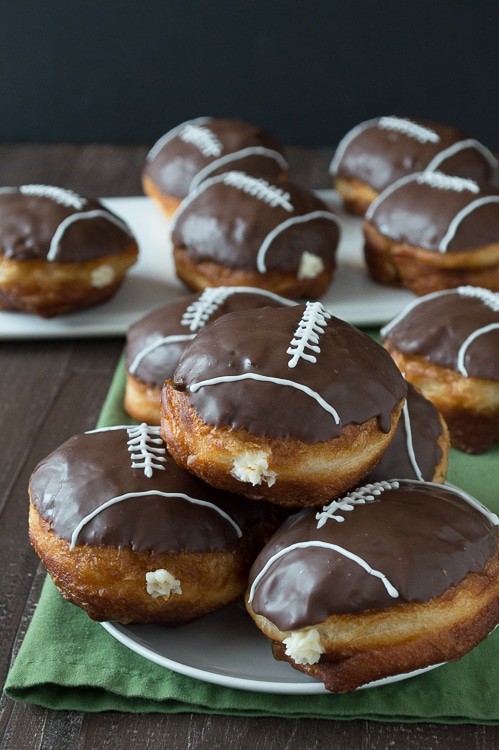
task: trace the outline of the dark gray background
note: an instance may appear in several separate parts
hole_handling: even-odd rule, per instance
[[[284,143],[309,146],[334,145],[345,132],[360,121],[382,113],[424,117],[460,126],[495,150],[499,148],[499,2],[415,2],[371,0],[350,1],[236,0],[86,0],[0,0],[0,141],[153,143],[164,131],[186,119],[202,115],[238,116],[268,128]]]

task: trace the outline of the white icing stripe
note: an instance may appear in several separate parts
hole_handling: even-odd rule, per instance
[[[180,334],[174,335],[166,336],[145,347],[136,355],[129,368],[130,374],[135,375],[138,369],[147,355],[154,351],[159,347],[171,344],[193,340],[196,334]]]
[[[399,598],[399,593],[390,581],[383,573],[372,568],[364,559],[344,548],[338,545],[316,540],[318,541],[301,542],[295,543],[280,550],[271,557],[269,559],[255,578],[251,586],[247,602],[251,603],[254,597],[255,591],[262,578],[274,563],[283,556],[296,549],[303,549],[313,547],[321,548],[335,551],[356,563],[363,568],[368,574],[380,579],[390,597],[395,598]]]
[[[420,483],[423,485],[442,489],[442,487],[448,487],[461,496],[462,499],[479,512],[483,514],[487,518],[491,524],[496,526],[499,525],[499,517],[480,502],[460,488],[447,481],[446,480],[445,485],[437,483],[424,481]],[[399,480],[401,484],[408,480]]]
[[[379,123],[379,118],[374,118],[359,124],[347,133],[339,143],[329,167],[329,173],[334,176],[337,170],[339,163],[343,157],[346,150],[352,141],[361,133],[365,130],[371,127],[375,127]]]
[[[127,430],[135,425],[122,425],[108,426],[94,429],[86,431],[84,434],[90,434],[120,429]],[[157,429],[159,435],[159,427],[157,428],[151,428],[153,429]]]
[[[256,373],[245,373],[245,374],[230,376],[220,376],[193,383],[189,387],[190,392],[195,392],[203,387],[228,382],[233,382],[245,380],[252,380],[277,384],[294,388],[303,392],[314,399],[324,410],[332,415],[336,424],[340,424],[340,418],[337,411],[318,394],[307,386],[295,382],[287,379],[267,376]]]
[[[468,377],[468,371],[465,365],[465,359],[467,350],[476,338],[494,330],[499,330],[499,322],[495,323],[492,323],[476,330],[467,337],[459,349],[457,360],[457,369],[463,376]]]
[[[185,142],[193,145],[206,157],[218,157],[222,154],[223,147],[216,135],[208,128],[204,126],[196,125],[189,123],[182,128],[179,133],[179,138]]]
[[[446,252],[450,243],[454,237],[460,224],[468,215],[482,206],[493,203],[499,203],[499,196],[484,196],[473,201],[456,214],[450,223],[447,231],[439,244],[438,248],[439,252],[443,253]]]
[[[418,480],[420,481],[424,481],[424,477],[420,468],[414,449],[412,433],[412,428],[409,410],[407,400],[404,404],[402,414],[403,412],[404,425],[406,433],[406,448],[409,459]]]
[[[114,224],[131,236],[131,231],[125,223],[104,209],[98,209],[85,212],[72,214],[64,219],[57,228],[52,239],[47,256],[47,261],[54,261],[59,250],[59,244],[63,235],[70,225],[78,221],[92,219],[101,217]]]
[[[380,193],[369,206],[368,210],[366,211],[365,218],[367,220],[371,220],[374,212],[383,200],[384,200],[396,190],[406,184],[417,181],[418,176],[422,173],[414,173],[403,177],[393,183]]]
[[[147,154],[146,159],[148,162],[154,159],[159,152],[160,152],[164,145],[174,138],[187,124],[196,125],[209,122],[214,118],[208,117],[200,117],[185,122],[178,125],[160,137]]]
[[[421,304],[438,297],[450,295],[456,293],[456,289],[447,289],[445,290],[439,290],[415,299],[405,307],[385,326],[381,328],[380,335],[382,338],[386,338],[395,326],[402,320],[415,308]]]
[[[253,294],[274,300],[285,306],[294,306],[298,302],[283,297],[272,292],[254,287],[240,286],[242,287],[223,286],[215,288],[211,287],[206,288],[198,299],[193,301],[186,309],[180,323],[183,325],[188,326],[191,331],[196,331],[203,327],[216,310],[230,297],[239,293],[246,293]]]
[[[325,219],[333,222],[341,229],[340,223],[338,219],[332,212],[319,210],[306,214],[290,218],[277,225],[274,229],[269,232],[262,243],[258,251],[256,261],[257,270],[261,273],[265,273],[267,269],[265,259],[266,254],[273,241],[281,234],[289,228],[297,224],[307,223],[319,219]]]
[[[380,117],[378,125],[379,129],[384,129],[400,133],[414,139],[423,144],[428,142],[437,143],[440,141],[440,136],[433,130],[427,127],[418,124],[408,119],[390,116]]]
[[[92,519],[104,510],[113,505],[131,498],[140,498],[148,496],[158,496],[166,498],[180,498],[197,505],[210,508],[215,511],[226,520],[227,520],[234,529],[238,537],[242,538],[242,532],[240,528],[229,515],[215,504],[189,496],[183,493],[175,492],[165,492],[157,490],[150,490],[142,492],[133,492],[113,497],[104,503],[80,520],[73,532],[71,536],[70,549],[74,549],[81,531],[83,527],[89,523]]]
[[[463,150],[470,149],[476,150],[478,152],[488,161],[491,167],[495,168],[499,163],[492,153],[482,144],[474,139],[470,138],[458,142],[457,142],[437,153],[426,167],[426,171],[431,171],[438,170],[443,162]]]
[[[248,147],[222,156],[207,165],[198,172],[193,178],[190,185],[190,190],[197,188],[207,177],[215,171],[235,161],[238,161],[253,156],[262,156],[273,160],[277,162],[283,171],[287,171],[289,167],[288,163],[282,154],[275,150],[258,146],[253,147]]]

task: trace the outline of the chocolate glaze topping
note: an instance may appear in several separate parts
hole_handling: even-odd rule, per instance
[[[190,295],[163,306],[149,314],[130,327],[127,333],[126,360],[129,373],[147,384],[161,387],[166,379],[170,379],[186,346],[194,337],[198,331],[208,323],[229,312],[265,306],[295,305],[295,302],[266,291],[248,287],[219,287],[206,289],[200,293]]]
[[[477,183],[457,177],[449,177],[439,172],[426,172],[408,176],[388,188],[371,204],[366,214],[366,220],[374,226],[379,233],[396,241],[438,252],[457,252],[499,243],[499,193],[491,188],[479,187]]]
[[[460,287],[456,289],[435,292],[419,298],[406,307],[397,317],[381,330],[382,340],[405,354],[424,357],[434,364],[477,378],[499,381],[499,295],[477,287]]]
[[[468,573],[480,571],[497,549],[497,515],[482,512],[465,500],[458,490],[441,485],[401,480],[374,494],[375,484],[349,494],[350,509],[342,508],[340,500],[330,506],[322,527],[314,510],[307,510],[288,519],[265,546],[252,567],[249,580],[253,611],[268,618],[282,630],[292,630],[320,623],[333,614],[355,613],[389,608],[409,602],[427,602],[460,583]],[[365,562],[375,571],[385,576],[386,582],[340,551],[316,546],[305,546],[289,550],[270,565],[261,578],[256,578],[273,555],[291,545],[317,541],[338,546]],[[335,517],[342,517],[344,522],[338,522]]]
[[[433,481],[435,470],[442,458],[442,450],[437,442],[442,433],[442,423],[438,412],[432,403],[416,390],[412,384],[408,383],[407,399],[393,439],[379,463],[371,473],[365,477],[364,482],[368,483],[386,480],[393,477],[400,478]]]
[[[330,166],[331,173],[344,178],[360,180],[380,192],[403,176],[428,169],[438,169],[444,173],[470,178],[480,182],[488,182],[497,163],[492,153],[465,133],[452,127],[424,120],[392,117],[379,117],[361,124],[348,133],[340,143]]]
[[[238,496],[213,489],[177,466],[164,449],[152,454],[152,463],[164,468],[153,468],[151,476],[146,476],[147,467],[132,468],[132,463],[147,463],[148,457],[132,459],[132,452],[141,452],[136,441],[134,451],[129,450],[129,435],[126,426],[74,436],[53,452],[36,467],[30,481],[30,496],[40,515],[50,523],[55,534],[70,542],[95,546],[110,545],[118,548],[129,547],[138,552],[150,551],[158,553],[201,552],[234,546],[242,531],[260,521],[266,504],[248,502]],[[73,537],[79,523],[103,504],[128,492],[138,495],[116,503],[99,512]],[[148,427],[147,446],[165,449],[156,429]],[[181,493],[216,506],[229,516],[229,520],[214,508],[194,503],[177,496]],[[151,492],[173,493],[175,497],[165,497]],[[145,428],[131,427],[136,430]]]
[[[389,432],[391,414],[405,396],[407,386],[394,362],[384,349],[369,337],[342,320],[330,316],[318,302],[286,308],[265,308],[228,314],[208,325],[185,349],[174,375],[174,387],[188,391],[194,409],[206,423],[217,426],[227,425],[237,430],[244,429],[252,434],[274,438],[292,438],[312,443],[336,438],[348,423],[361,424],[376,417],[381,430]],[[213,378],[235,376],[240,379],[199,386],[200,382]],[[299,325],[303,325],[302,334],[296,335]],[[327,317],[321,322],[321,309]],[[307,394],[300,387],[310,389]]]
[[[182,199],[202,180],[232,169],[243,169],[248,173],[261,175],[271,179],[278,178],[282,173],[286,173],[288,166],[281,147],[273,137],[261,128],[236,119],[216,119],[205,117],[183,123],[162,136],[149,152],[143,174],[151,179],[163,193]]]
[[[206,181],[181,204],[172,222],[172,240],[174,247],[185,249],[193,261],[211,260],[228,267],[263,271],[282,270],[297,273],[304,251],[320,257],[327,268],[334,267],[335,252],[339,237],[339,223],[335,216],[321,200],[310,191],[288,182],[279,183],[253,177],[243,172],[233,171]]]
[[[18,188],[0,188],[0,251],[6,258],[18,261],[37,259],[60,262],[80,262],[118,254],[126,250],[135,240],[126,224],[97,200],[82,197],[71,191],[56,187],[43,185],[24,185]]]

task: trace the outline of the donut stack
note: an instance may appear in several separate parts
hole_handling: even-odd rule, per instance
[[[444,258],[435,274],[455,275],[465,253],[467,285],[430,295],[438,303],[454,294],[468,307],[444,347],[439,323],[450,316],[439,308],[409,327],[429,332],[429,343],[398,329],[415,311],[424,312],[425,298],[382,331],[383,345],[329,312],[318,300],[333,278],[340,228],[336,216],[312,194],[289,182],[282,150],[267,134],[238,122],[202,118],[182,125],[162,137],[149,154],[143,177],[145,191],[173,218],[170,226],[177,272],[194,293],[150,313],[131,327],[127,335],[125,409],[134,421],[73,436],[37,466],[30,480],[30,539],[62,595],[96,619],[180,626],[243,597],[250,617],[270,642],[274,657],[319,680],[332,692],[350,691],[381,678],[404,674],[461,657],[484,639],[499,622],[498,517],[463,490],[445,485],[450,437],[463,432],[464,417],[434,398],[429,381],[451,382],[447,371],[455,366],[474,394],[490,393],[497,374],[485,365],[498,332],[496,295],[475,285],[494,265],[497,195],[486,184],[494,159],[477,142],[433,124],[386,117],[356,131],[376,144],[384,139],[410,173],[385,168],[385,184],[354,176],[356,136],[341,143],[332,166],[347,200],[360,181],[363,189],[350,200],[356,211],[371,201],[366,218],[367,262],[388,275],[400,270],[398,246],[419,251],[424,242],[417,233],[429,221],[424,211],[442,194],[448,211],[433,209],[444,225],[427,231],[445,250],[425,249]],[[403,237],[387,246],[385,226],[391,203],[406,188],[413,208]],[[476,218],[488,227],[479,238],[486,251],[468,247]],[[420,361],[442,348],[429,377],[421,373]],[[497,440],[497,414],[476,417]],[[382,156],[371,157],[379,175]],[[415,148],[399,155],[405,140]]]

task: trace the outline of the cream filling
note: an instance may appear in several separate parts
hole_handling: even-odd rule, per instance
[[[154,598],[163,597],[169,598],[173,594],[182,594],[181,582],[173,576],[170,572],[164,569],[158,569],[146,573],[146,583],[147,593]]]
[[[248,482],[255,486],[265,481],[270,488],[275,484],[277,474],[269,469],[268,460],[268,454],[260,450],[254,451],[246,451],[234,459],[231,475],[242,482]]]
[[[300,631],[294,632],[287,638],[283,642],[286,647],[285,653],[297,664],[314,664],[318,662],[322,654],[325,650],[322,646],[319,633],[315,628],[305,631]]]

